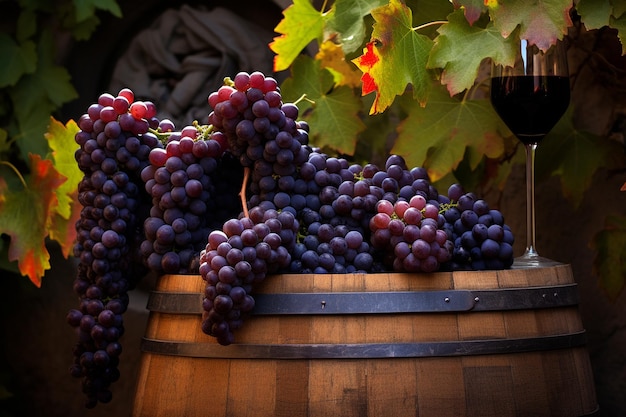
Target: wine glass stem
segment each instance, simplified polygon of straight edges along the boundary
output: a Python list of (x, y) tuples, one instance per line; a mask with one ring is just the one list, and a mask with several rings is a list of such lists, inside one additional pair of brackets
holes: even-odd
[(536, 250), (535, 233), (535, 181), (534, 177), (535, 169), (535, 155), (537, 144), (526, 144), (526, 186), (527, 208), (527, 243), (524, 256), (539, 256)]

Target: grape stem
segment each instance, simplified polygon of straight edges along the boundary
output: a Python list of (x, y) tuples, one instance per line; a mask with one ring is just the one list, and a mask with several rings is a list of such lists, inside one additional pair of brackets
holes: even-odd
[(297, 105), (302, 101), (307, 101), (311, 104), (314, 105), (316, 104), (315, 101), (307, 97), (306, 93), (304, 93), (292, 104)]
[(248, 211), (246, 195), (247, 184), (250, 174), (250, 168), (246, 166), (245, 168), (244, 166), (244, 175), (243, 180), (242, 187), (240, 191), (240, 197), (242, 205), (243, 212), (245, 217), (248, 217), (249, 214)]

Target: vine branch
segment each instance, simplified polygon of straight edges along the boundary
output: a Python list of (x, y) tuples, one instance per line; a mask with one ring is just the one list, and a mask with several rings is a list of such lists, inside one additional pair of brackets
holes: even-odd
[(16, 174), (20, 180), (24, 188), (28, 188), (27, 184), (24, 178), (17, 168), (11, 163), (7, 161), (0, 161), (0, 164), (5, 165), (12, 169)]

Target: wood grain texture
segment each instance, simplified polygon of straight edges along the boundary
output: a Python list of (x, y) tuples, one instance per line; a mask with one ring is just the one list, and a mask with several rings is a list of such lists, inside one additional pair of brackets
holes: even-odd
[[(499, 354), (417, 357), (304, 359), (191, 357), (167, 355), (147, 351), (143, 353), (133, 417), (276, 416), (306, 417), (433, 416), (579, 416), (592, 413), (597, 406), (588, 354), (584, 346)], [(573, 334), (584, 331), (576, 305), (555, 308), (492, 311), (384, 314), (265, 316), (250, 316), (235, 334), (236, 344), (266, 345), (371, 344), (499, 340)], [(515, 288), (571, 284), (573, 279), (569, 265), (543, 269), (419, 274), (280, 275), (268, 277), (257, 292), (272, 294), (412, 291)], [(201, 332), (201, 315), (168, 314), (151, 311), (145, 338), (186, 343), (216, 344), (214, 339)], [(199, 276), (167, 275), (160, 278), (156, 291), (202, 293), (205, 284)]]

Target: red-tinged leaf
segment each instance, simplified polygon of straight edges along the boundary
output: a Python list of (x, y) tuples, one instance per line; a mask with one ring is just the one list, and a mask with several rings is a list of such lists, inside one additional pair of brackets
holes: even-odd
[(485, 0), (453, 0), (454, 8), (462, 8), (465, 17), (470, 25), (473, 25), (480, 17), (483, 12), (487, 11), (486, 2)]
[(492, 158), (500, 157), (504, 150), (503, 138), (496, 132), (501, 130), (502, 123), (498, 118), (488, 100), (479, 100), (461, 101), (451, 96), (440, 86), (433, 89), (427, 105), (423, 108), (416, 105), (410, 106), (408, 117), (398, 126), (399, 135), (391, 152), (403, 155), (409, 166), (425, 166), (432, 181), (437, 181), (455, 169), (463, 159), (466, 148), (470, 148), (470, 168), (475, 169), (485, 154)]
[(21, 274), (28, 277), (39, 288), (46, 269), (50, 268), (50, 256), (46, 248), (45, 243), (52, 217), (58, 203), (55, 191), (65, 180), (55, 169), (51, 160), (43, 159), (38, 155), (30, 155), (30, 174), (26, 181), (26, 187), (18, 190), (10, 190), (4, 181), (0, 182), (0, 194), (4, 196), (0, 201), (0, 233), (7, 234), (10, 238), (10, 244), (8, 252), (9, 261), (16, 261)]
[(516, 57), (516, 47), (512, 38), (504, 39), (490, 22), (485, 29), (477, 26), (471, 26), (463, 16), (463, 10), (457, 10), (449, 16), (448, 23), (444, 24), (438, 29), (439, 35), (435, 40), (427, 65), (431, 68), (442, 68), (441, 83), (447, 85), (450, 95), (455, 95), (471, 87), (476, 80), (481, 62), (486, 58), (492, 58), (497, 62), (503, 65), (513, 65)]
[(490, 14), (495, 26), (506, 39), (519, 25), (520, 29), (520, 38), (528, 40), (530, 44), (536, 44), (540, 49), (545, 51), (566, 33), (568, 27), (572, 25), (569, 13), (574, 3), (570, 0), (501, 0), (490, 8)]
[(74, 226), (80, 215), (81, 206), (77, 197), (77, 186), (83, 175), (75, 161), (75, 151), (78, 146), (73, 138), (79, 130), (77, 124), (71, 119), (65, 126), (51, 116), (48, 131), (45, 135), (51, 150), (55, 167), (67, 180), (55, 190), (58, 201), (58, 205), (53, 215), (49, 232), (49, 237), (59, 243), (63, 254), (67, 258), (71, 253), (76, 236), (76, 231)]
[(291, 70), (292, 74), (281, 86), (281, 92), (285, 101), (293, 101), (304, 95), (315, 104), (307, 100), (298, 103), (302, 116), (310, 124), (311, 140), (317, 147), (328, 147), (343, 154), (354, 155), (357, 135), (366, 127), (358, 116), (362, 109), (360, 98), (353, 93), (353, 89), (345, 86), (334, 87), (333, 75), (326, 69), (321, 68), (319, 61), (302, 55), (294, 63)]
[(590, 243), (590, 247), (595, 253), (593, 264), (593, 271), (595, 275), (599, 277), (601, 285), (610, 299), (615, 300), (623, 290), (626, 284), (626, 217), (611, 215), (605, 221), (605, 227), (595, 235)]
[(283, 11), (283, 18), (276, 27), (275, 31), (281, 35), (274, 38), (273, 42), (269, 45), (270, 49), (276, 53), (274, 60), (274, 71), (280, 71), (287, 69), (295, 59), (310, 42), (316, 39), (320, 39), (323, 34), (324, 22), (332, 17), (332, 13), (323, 13), (315, 9), (309, 0), (294, 0), (292, 4)]
[(362, 90), (363, 95), (376, 91), (376, 97), (370, 110), (370, 114), (381, 113), (391, 105), (396, 97), (404, 93), (408, 85), (412, 85), (414, 98), (422, 104), (426, 102), (431, 84), (431, 76), (426, 68), (426, 63), (433, 43), (431, 39), (415, 32), (412, 27), (412, 13), (410, 9), (398, 0), (391, 0), (388, 5), (374, 9), (371, 13), (375, 21), (373, 28), (372, 39), (364, 49), (363, 54), (353, 61), (364, 74), (362, 78), (363, 85)]
[(52, 217), (49, 232), (49, 238), (58, 242), (62, 251), (63, 257), (68, 258), (72, 253), (73, 247), (77, 237), (77, 232), (75, 226), (80, 217), (82, 206), (78, 200), (78, 191), (76, 188), (73, 193), (69, 197), (71, 201), (71, 216), (67, 219), (55, 211)]

